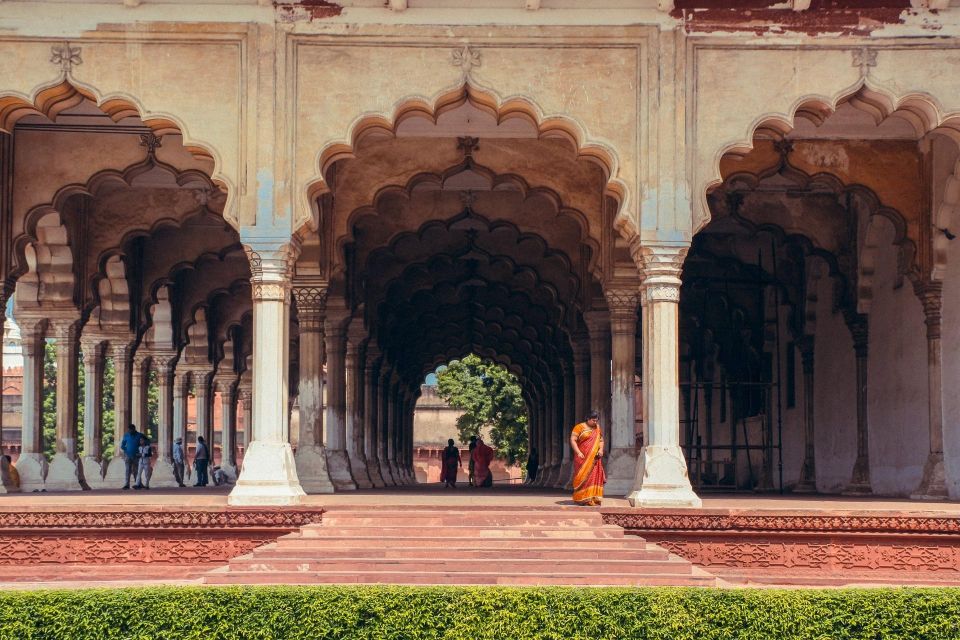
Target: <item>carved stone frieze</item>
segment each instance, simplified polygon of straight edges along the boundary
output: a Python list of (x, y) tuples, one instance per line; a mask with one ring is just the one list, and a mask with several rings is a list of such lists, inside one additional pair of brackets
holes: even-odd
[(665, 510), (657, 512), (644, 512), (605, 510), (603, 514), (604, 523), (620, 526), (630, 531), (690, 532), (698, 531), (748, 532), (897, 533), (919, 533), (960, 534), (960, 517), (944, 516), (914, 516), (867, 514), (861, 515), (839, 514), (735, 514), (679, 513)]
[(26, 529), (36, 530), (51, 529), (180, 529), (197, 527), (207, 529), (262, 528), (294, 528), (321, 521), (323, 509), (223, 509), (219, 510), (146, 511), (8, 511), (0, 512), (0, 531), (7, 532)]

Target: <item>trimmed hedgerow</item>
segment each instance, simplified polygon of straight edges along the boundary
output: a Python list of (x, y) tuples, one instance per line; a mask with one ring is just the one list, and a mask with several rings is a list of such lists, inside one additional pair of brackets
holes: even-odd
[(797, 638), (821, 640), (870, 639), (960, 639), (960, 589), (765, 590), (685, 588), (626, 588), (343, 587), (311, 587), (142, 588), (13, 592), (0, 593), (0, 640), (188, 640), (453, 639), (566, 640), (571, 639), (740, 640)]

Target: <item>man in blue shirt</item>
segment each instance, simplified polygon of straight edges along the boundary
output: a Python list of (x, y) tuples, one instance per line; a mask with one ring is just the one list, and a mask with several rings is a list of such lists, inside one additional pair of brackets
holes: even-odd
[(125, 458), (125, 483), (122, 488), (129, 491), (130, 485), (130, 478), (136, 475), (138, 450), (141, 435), (134, 424), (129, 424), (127, 433), (124, 436), (121, 442), (121, 449)]

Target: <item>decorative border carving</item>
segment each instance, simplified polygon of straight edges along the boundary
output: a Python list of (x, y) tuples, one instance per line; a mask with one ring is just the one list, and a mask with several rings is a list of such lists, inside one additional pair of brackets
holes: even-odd
[(304, 525), (321, 522), (323, 509), (250, 510), (244, 509), (208, 510), (158, 511), (62, 511), (0, 512), (0, 530), (35, 529), (179, 529), (199, 527), (205, 529), (284, 528), (298, 528)]
[(250, 552), (255, 548), (274, 541), (275, 535), (236, 538), (205, 535), (199, 532), (190, 536), (166, 536), (154, 538), (87, 535), (0, 536), (0, 565), (75, 564), (129, 564), (138, 563), (197, 564), (226, 563), (232, 558)]
[(631, 532), (692, 532), (697, 531), (732, 532), (767, 532), (876, 533), (907, 534), (911, 533), (960, 535), (960, 516), (933, 516), (858, 514), (816, 514), (804, 513), (782, 514), (718, 514), (700, 513), (604, 511), (603, 516), (604, 523), (620, 526)]

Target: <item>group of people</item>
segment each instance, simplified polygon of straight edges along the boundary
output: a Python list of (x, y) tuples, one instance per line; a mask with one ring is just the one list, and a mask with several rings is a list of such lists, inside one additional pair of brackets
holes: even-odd
[[(584, 421), (573, 427), (570, 436), (571, 451), (574, 455), (573, 464), (573, 500), (578, 504), (589, 506), (601, 506), (606, 477), (602, 462), (604, 444), (598, 411), (591, 411)], [(493, 481), (490, 465), (494, 457), (494, 450), (478, 436), (471, 436), (469, 447), (469, 486), (490, 487)], [(453, 439), (449, 439), (441, 457), (441, 483), (448, 488), (456, 488), (457, 473), (462, 467), (461, 454)], [(532, 448), (527, 461), (527, 481), (531, 482), (536, 479), (539, 469), (539, 459), (537, 448)]]
[[(146, 434), (139, 433), (135, 425), (131, 423), (121, 442), (121, 448), (125, 457), (124, 490), (131, 489), (130, 483), (131, 477), (136, 481), (132, 487), (134, 490), (149, 489), (149, 481), (151, 473), (151, 459), (153, 455), (153, 448)], [(229, 481), (224, 471), (216, 466), (208, 473), (209, 464), (211, 460), (210, 449), (203, 436), (198, 436), (194, 455), (193, 466), (196, 473), (194, 487), (204, 487), (209, 485), (211, 474), (215, 485), (223, 484)], [(176, 437), (172, 447), (172, 460), (174, 477), (179, 487), (185, 487), (186, 455), (182, 437)]]
[[(494, 484), (490, 465), (495, 455), (494, 450), (484, 442), (480, 436), (471, 436), (469, 444), (468, 477), (468, 485), (476, 487), (490, 487)], [(462, 468), (462, 460), (460, 450), (455, 444), (453, 439), (448, 439), (448, 445), (444, 450), (441, 457), (441, 472), (440, 481), (446, 488), (455, 488), (458, 470)]]

